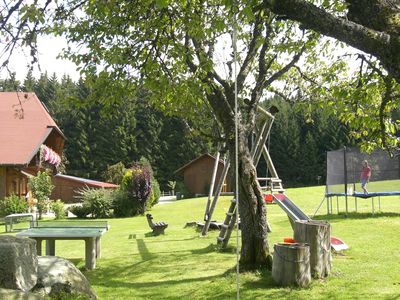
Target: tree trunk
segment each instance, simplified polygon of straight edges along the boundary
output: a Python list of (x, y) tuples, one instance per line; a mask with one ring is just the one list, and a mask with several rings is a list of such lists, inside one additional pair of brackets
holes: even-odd
[(315, 278), (323, 278), (329, 275), (332, 266), (330, 233), (331, 231), (331, 227), (329, 223), (325, 221), (309, 221), (311, 220), (303, 221), (295, 221), (294, 235), (294, 239), (299, 242), (309, 244), (310, 248), (310, 261), (311, 275)]
[[(239, 212), (241, 224), (241, 233), (242, 242), (241, 246), (240, 265), (242, 270), (250, 270), (262, 267), (272, 269), (272, 257), (269, 251), (267, 232), (267, 221), (266, 208), (262, 196), (260, 187), (257, 180), (256, 170), (251, 157), (248, 142), (248, 137), (250, 128), (251, 120), (244, 120), (242, 114), (240, 114), (238, 128), (239, 134), (238, 138), (239, 142), (238, 156), (239, 186)], [(227, 90), (223, 92), (216, 87), (207, 97), (215, 115), (222, 126), (225, 136), (225, 141), (230, 154), (231, 166), (232, 174), (236, 168), (235, 155), (235, 115), (233, 110), (234, 104), (234, 95), (233, 90), (227, 87)], [(247, 116), (255, 115), (256, 105), (249, 108)]]
[[(267, 218), (265, 205), (257, 179), (256, 170), (251, 158), (246, 135), (243, 125), (239, 125), (239, 154), (238, 158), (239, 162), (239, 213), (241, 222), (242, 240), (240, 263), (241, 268), (247, 270), (261, 267), (272, 268), (272, 256), (270, 255), (267, 234)], [(235, 167), (235, 160), (232, 154), (231, 164)], [(235, 153), (233, 150), (231, 153)]]
[(278, 285), (287, 286), (295, 285), (302, 287), (306, 287), (311, 283), (310, 262), (310, 247), (306, 244), (281, 244), (279, 243), (274, 245), (274, 250), (272, 274), (273, 279)]

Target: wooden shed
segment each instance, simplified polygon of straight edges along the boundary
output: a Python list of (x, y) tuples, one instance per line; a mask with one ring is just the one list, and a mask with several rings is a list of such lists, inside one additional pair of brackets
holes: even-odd
[(52, 193), (51, 198), (55, 200), (58, 199), (62, 199), (63, 202), (68, 203), (72, 203), (80, 201), (79, 197), (79, 191), (85, 187), (92, 188), (97, 188), (114, 189), (118, 188), (118, 185), (110, 183), (102, 182), (83, 178), (67, 175), (62, 174), (58, 174), (53, 177), (53, 183), (55, 187)]
[[(185, 185), (190, 192), (194, 194), (208, 194), (213, 172), (215, 162), (216, 158), (209, 154), (204, 154), (191, 161), (175, 171), (175, 174), (182, 176)], [(219, 160), (218, 165), (218, 169), (216, 177), (216, 184), (219, 180), (224, 167), (224, 162), (221, 160)], [(231, 192), (232, 190), (231, 185), (229, 180), (225, 180), (222, 192)]]

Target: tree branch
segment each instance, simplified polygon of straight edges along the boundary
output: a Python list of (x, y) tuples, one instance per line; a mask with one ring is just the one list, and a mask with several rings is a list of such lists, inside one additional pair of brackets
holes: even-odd
[(398, 49), (400, 41), (398, 36), (391, 36), (386, 33), (377, 31), (345, 19), (337, 17), (314, 5), (304, 0), (264, 0), (264, 4), (275, 13), (279, 15), (283, 15), (287, 18), (300, 22), (305, 27), (316, 31), (336, 39), (365, 52), (373, 55), (379, 59), (388, 72), (392, 72), (397, 82), (400, 82), (400, 53)]
[(16, 4), (9, 9), (6, 16), (2, 16), (0, 24), (0, 30), (4, 30), (6, 25), (8, 24), (8, 21), (14, 12), (18, 10), (23, 1), (24, 0), (19, 0)]
[(382, 144), (384, 148), (388, 148), (387, 145), (386, 135), (385, 116), (385, 110), (387, 105), (392, 99), (392, 77), (388, 75), (385, 79), (385, 92), (382, 99), (379, 109), (380, 134), (382, 140)]
[(271, 76), (270, 78), (265, 81), (264, 86), (268, 86), (273, 82), (278, 79), (291, 69), (298, 61), (305, 50), (306, 46), (304, 44), (303, 46), (299, 52), (293, 56), (292, 60), (282, 68)]
[(245, 58), (239, 72), (237, 76), (237, 87), (238, 91), (242, 91), (243, 85), (247, 76), (250, 71), (252, 62), (253, 62), (258, 50), (259, 46), (257, 46), (257, 42), (260, 37), (261, 37), (262, 31), (262, 22), (261, 18), (258, 13), (255, 22), (251, 40), (249, 44), (248, 50)]
[(266, 78), (267, 72), (275, 59), (278, 57), (276, 53), (271, 60), (266, 64), (266, 54), (269, 48), (270, 43), (269, 42), (269, 38), (271, 31), (270, 23), (265, 25), (266, 31), (263, 44), (261, 48), (259, 57), (258, 62), (258, 72), (255, 85), (252, 91), (251, 96), (250, 102), (249, 104), (251, 108), (257, 105), (262, 95), (262, 92), (265, 87), (264, 82)]
[(333, 37), (350, 45), (368, 53), (380, 53), (380, 47), (388, 44), (390, 40), (390, 35), (370, 29), (356, 23), (340, 18), (334, 16), (322, 9), (304, 0), (265, 0), (265, 4), (275, 13), (299, 22), (304, 26), (326, 35)]

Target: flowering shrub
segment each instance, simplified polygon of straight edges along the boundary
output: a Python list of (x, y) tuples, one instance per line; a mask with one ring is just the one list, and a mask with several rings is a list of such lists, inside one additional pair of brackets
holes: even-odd
[(149, 168), (145, 166), (138, 164), (134, 164), (132, 167), (132, 194), (134, 198), (141, 203), (139, 213), (143, 214), (147, 207), (147, 201), (149, 198), (151, 191), (151, 174)]
[(147, 207), (153, 205), (149, 201), (152, 191), (152, 173), (151, 168), (149, 165), (141, 163), (134, 163), (132, 167), (126, 171), (122, 180), (119, 190), (113, 193), (114, 201), (114, 214), (119, 217), (126, 216), (131, 216), (144, 213), (147, 209)]

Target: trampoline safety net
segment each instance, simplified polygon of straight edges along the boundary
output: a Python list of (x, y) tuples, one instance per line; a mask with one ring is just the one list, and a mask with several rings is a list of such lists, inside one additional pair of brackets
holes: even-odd
[(347, 180), (347, 194), (351, 195), (355, 192), (362, 192), (360, 181), (363, 160), (367, 160), (371, 168), (372, 174), (367, 187), (369, 192), (385, 192), (400, 191), (400, 157), (391, 158), (388, 153), (382, 150), (376, 150), (371, 153), (363, 153), (357, 148), (346, 148), (327, 152), (327, 174), (326, 193), (330, 195), (344, 195), (346, 183)]

